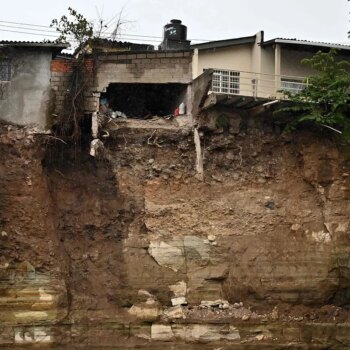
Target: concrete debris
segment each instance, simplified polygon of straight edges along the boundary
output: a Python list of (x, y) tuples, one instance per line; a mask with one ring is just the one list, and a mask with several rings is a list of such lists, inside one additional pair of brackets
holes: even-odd
[(146, 290), (141, 289), (141, 290), (138, 291), (138, 296), (143, 297), (145, 297), (147, 299), (156, 299), (156, 297), (152, 294), (150, 293)]
[(186, 316), (182, 307), (180, 306), (182, 305), (177, 305), (179, 306), (172, 307), (165, 310), (164, 313), (165, 318), (170, 319), (186, 319)]
[(199, 308), (212, 308), (227, 309), (231, 306), (230, 305), (228, 301), (219, 299), (220, 300), (212, 301), (201, 301)]
[(169, 290), (173, 293), (174, 297), (170, 299), (173, 306), (187, 305), (186, 295), (187, 293), (187, 286), (186, 282), (182, 281), (181, 281), (177, 283), (177, 284), (169, 286)]
[(104, 145), (102, 141), (98, 139), (95, 139), (91, 141), (90, 148), (90, 155), (94, 157), (98, 157), (102, 155), (104, 151)]
[(128, 119), (127, 118), (126, 114), (120, 111), (112, 111), (110, 114), (111, 118), (115, 119), (115, 118), (119, 117), (120, 118)]
[(183, 305), (187, 305), (187, 301), (185, 297), (179, 297), (175, 298), (172, 298), (171, 301), (173, 306)]
[(233, 306), (235, 309), (239, 309), (239, 308), (243, 307), (243, 303), (241, 302), (239, 303), (234, 303)]
[(208, 235), (208, 237), (207, 237), (210, 242), (214, 242), (216, 240), (216, 236), (212, 235)]

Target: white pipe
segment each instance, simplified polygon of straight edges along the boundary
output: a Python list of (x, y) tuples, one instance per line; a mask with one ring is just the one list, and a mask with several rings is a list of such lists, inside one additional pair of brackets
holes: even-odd
[(334, 131), (340, 134), (342, 134), (342, 132), (334, 128), (327, 125), (321, 124), (321, 125)]
[(275, 101), (271, 101), (263, 104), (264, 107), (267, 106), (275, 104), (281, 101), (279, 100), (273, 100)]

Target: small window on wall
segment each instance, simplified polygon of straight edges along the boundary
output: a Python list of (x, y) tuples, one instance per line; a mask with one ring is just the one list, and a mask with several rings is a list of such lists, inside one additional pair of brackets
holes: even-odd
[(11, 63), (9, 59), (0, 57), (0, 100), (4, 100), (8, 97), (10, 80), (11, 80)]
[(11, 66), (10, 61), (9, 59), (5, 59), (0, 57), (0, 81), (10, 81), (11, 77)]

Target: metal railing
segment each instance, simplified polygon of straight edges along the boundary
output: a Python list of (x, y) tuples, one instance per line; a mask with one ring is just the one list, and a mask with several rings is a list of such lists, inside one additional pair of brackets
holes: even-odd
[(214, 69), (213, 72), (211, 92), (223, 94), (234, 95), (249, 96), (257, 98), (274, 98), (279, 97), (280, 99), (283, 95), (280, 90), (288, 91), (292, 93), (296, 93), (304, 89), (308, 86), (308, 83), (304, 77), (295, 76), (275, 75), (260, 73), (241, 71), (230, 70)]

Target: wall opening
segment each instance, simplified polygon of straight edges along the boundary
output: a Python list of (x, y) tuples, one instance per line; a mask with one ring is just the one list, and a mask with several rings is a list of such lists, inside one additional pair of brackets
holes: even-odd
[(174, 114), (176, 109), (182, 102), (186, 104), (188, 84), (172, 83), (163, 84), (139, 83), (113, 83), (109, 85), (105, 94), (101, 94), (100, 105), (100, 113), (110, 113), (117, 112), (116, 116), (122, 117), (142, 119), (154, 116), (162, 117)]

